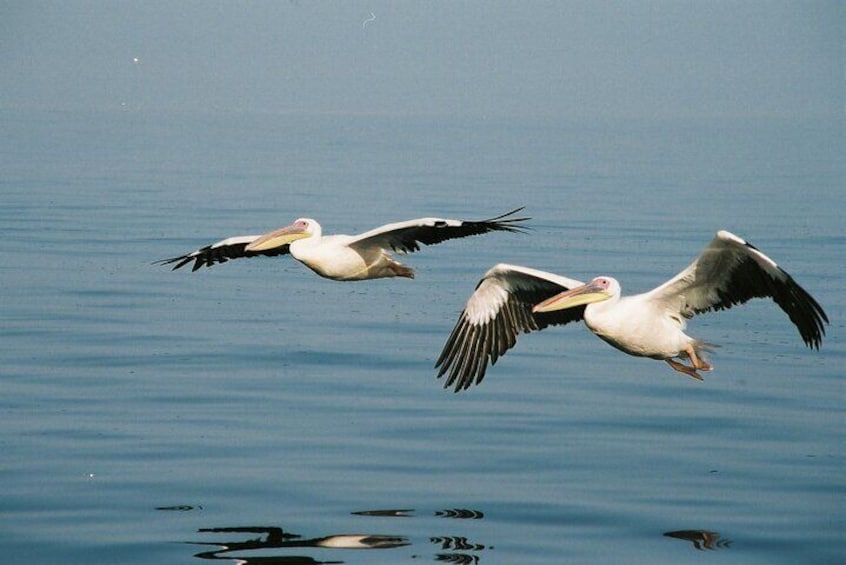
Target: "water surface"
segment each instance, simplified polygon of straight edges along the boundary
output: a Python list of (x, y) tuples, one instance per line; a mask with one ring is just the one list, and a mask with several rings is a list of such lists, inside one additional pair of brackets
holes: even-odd
[[(0, 419), (0, 536), (5, 560), (38, 563), (198, 563), (209, 559), (259, 563), (467, 563), (656, 562), (833, 563), (840, 559), (844, 532), (843, 365), (843, 124), (777, 121), (568, 122), (394, 117), (24, 113), (3, 111), (1, 232), (4, 239)], [(442, 389), (431, 366), (481, 273), (499, 261), (522, 264), (585, 280), (600, 273), (616, 276), (630, 293), (649, 289), (685, 267), (720, 227), (735, 231), (775, 258), (824, 305), (832, 322), (821, 352), (807, 350), (784, 315), (767, 301), (693, 320), (692, 335), (722, 345), (703, 384), (673, 372), (663, 363), (623, 356), (575, 325), (523, 337), (479, 387), (458, 395)], [(418, 278), (346, 284), (323, 280), (289, 258), (242, 260), (192, 274), (149, 264), (231, 235), (263, 232), (302, 216), (316, 217), (327, 232), (356, 233), (386, 222), (428, 215), (482, 219), (521, 205), (533, 216), (531, 235), (497, 234), (446, 243), (407, 257)]]

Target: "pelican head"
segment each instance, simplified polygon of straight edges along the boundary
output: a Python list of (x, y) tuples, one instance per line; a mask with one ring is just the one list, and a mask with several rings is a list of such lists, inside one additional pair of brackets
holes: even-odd
[(245, 251), (251, 251), (258, 252), (276, 248), (293, 242), (300, 239), (316, 236), (320, 237), (321, 231), (320, 225), (314, 220), (309, 218), (299, 218), (290, 225), (268, 233), (255, 240), (245, 247)]
[(558, 294), (534, 306), (532, 312), (550, 312), (603, 301), (616, 297), (620, 295), (620, 285), (615, 279), (605, 276), (595, 278), (586, 284)]

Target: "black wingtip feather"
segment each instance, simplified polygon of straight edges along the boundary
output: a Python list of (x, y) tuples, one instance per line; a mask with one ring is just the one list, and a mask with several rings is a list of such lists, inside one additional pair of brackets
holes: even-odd
[(476, 222), (470, 222), (472, 223), (486, 225), (489, 231), (506, 231), (516, 233), (527, 233), (532, 227), (521, 225), (521, 223), (529, 221), (533, 218), (527, 216), (521, 217), (511, 217), (525, 209), (525, 205), (518, 208), (497, 216)]
[[(560, 325), (582, 320), (585, 306), (549, 313), (532, 313), (532, 306), (560, 292), (563, 286), (547, 281), (543, 285), (540, 280), (535, 287), (510, 289), (508, 298), (492, 319), (486, 322), (474, 324), (468, 318), (466, 308), (462, 313), (447, 339), (435, 365), (438, 379), (447, 375), (444, 388), (453, 387), (455, 392), (461, 392), (481, 383), (489, 367), (494, 365), (503, 355), (515, 345), (520, 334), (541, 330), (551, 325)], [(478, 292), (484, 282), (489, 280), (486, 275), (477, 285), (474, 293)]]
[[(778, 278), (766, 272), (752, 258), (744, 258), (735, 268), (734, 279), (736, 283), (730, 290), (718, 290), (719, 301), (700, 311), (729, 309), (736, 305), (742, 304), (753, 298), (771, 298), (789, 318), (796, 328), (806, 346), (813, 349), (820, 349), (825, 331), (825, 324), (829, 323), (828, 317), (820, 304), (785, 271), (777, 266)], [(746, 246), (757, 251), (753, 245), (746, 242)]]

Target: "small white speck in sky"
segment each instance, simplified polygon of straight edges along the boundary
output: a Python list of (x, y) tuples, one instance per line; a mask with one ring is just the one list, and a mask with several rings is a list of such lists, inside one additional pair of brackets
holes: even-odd
[(362, 28), (364, 29), (367, 23), (369, 23), (376, 20), (376, 15), (372, 12), (370, 12), (370, 17), (362, 22)]

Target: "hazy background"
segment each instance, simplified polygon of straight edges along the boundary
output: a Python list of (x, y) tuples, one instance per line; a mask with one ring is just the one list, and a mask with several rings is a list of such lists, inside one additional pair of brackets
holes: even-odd
[(838, 1), (804, 2), (508, 2), (491, 0), (467, 2), (322, 1), (260, 2), (202, 1), (170, 2), (0, 2), (0, 108), (281, 112), (594, 117), (702, 117), (747, 116), (842, 117), (844, 110), (844, 4)]

